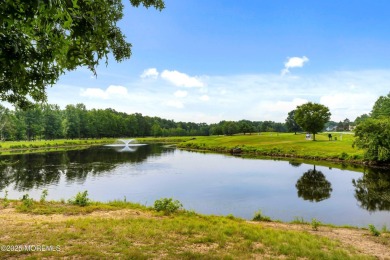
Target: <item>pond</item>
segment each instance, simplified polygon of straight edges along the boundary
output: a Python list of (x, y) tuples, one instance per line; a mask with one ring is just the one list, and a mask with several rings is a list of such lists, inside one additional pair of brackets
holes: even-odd
[(99, 201), (124, 200), (136, 202), (150, 206), (156, 199), (171, 197), (182, 202), (185, 208), (199, 213), (221, 215), (233, 214), (234, 216), (251, 219), (256, 211), (261, 210), (264, 215), (287, 222), (302, 218), (309, 222), (313, 217), (324, 223), (365, 227), (372, 223), (381, 229), (384, 225), (390, 228), (390, 173), (366, 168), (364, 173), (302, 163), (296, 163), (285, 161), (258, 159), (246, 159), (225, 155), (185, 151), (167, 147), (163, 145), (152, 145), (140, 146), (120, 152), (114, 147), (93, 147), (87, 149), (45, 153), (0, 156), (0, 160), (7, 160), (13, 164), (0, 166), (0, 196), (3, 197), (7, 189), (9, 199), (18, 199), (27, 193), (38, 201), (43, 190), (48, 189), (48, 200), (68, 199), (74, 196), (77, 192), (87, 190), (91, 199)]

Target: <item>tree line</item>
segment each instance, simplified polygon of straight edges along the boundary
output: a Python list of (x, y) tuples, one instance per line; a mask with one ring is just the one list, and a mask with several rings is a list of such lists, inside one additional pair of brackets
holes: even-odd
[(92, 109), (88, 110), (84, 104), (80, 103), (75, 105), (67, 105), (63, 110), (57, 105), (52, 104), (40, 105), (36, 104), (28, 109), (24, 109), (16, 108), (11, 110), (0, 105), (0, 137), (2, 141), (9, 140), (13, 141), (26, 140), (49, 140), (66, 138), (67, 139), (105, 138), (132, 137), (138, 137), (153, 136), (157, 137), (172, 136), (196, 136), (219, 135), (231, 135), (239, 133), (247, 134), (251, 134), (255, 132), (267, 132), (271, 131), (284, 132), (288, 131), (285, 124), (271, 121), (251, 121), (247, 120), (233, 121), (223, 121), (213, 124), (186, 122), (178, 122), (158, 117), (145, 116), (140, 113), (129, 114), (116, 111), (113, 109)]

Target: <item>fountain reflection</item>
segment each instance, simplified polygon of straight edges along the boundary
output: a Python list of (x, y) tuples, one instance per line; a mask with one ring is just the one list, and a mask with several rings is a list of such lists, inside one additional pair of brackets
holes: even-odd
[(136, 139), (119, 139), (118, 138), (117, 143), (105, 145), (105, 146), (114, 148), (117, 152), (136, 152), (138, 148), (138, 147), (147, 145), (148, 144), (143, 144), (137, 143)]

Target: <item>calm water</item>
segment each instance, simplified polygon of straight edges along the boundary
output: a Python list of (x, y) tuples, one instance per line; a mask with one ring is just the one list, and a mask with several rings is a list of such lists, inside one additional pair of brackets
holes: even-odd
[(43, 189), (49, 189), (49, 200), (69, 199), (80, 191), (88, 190), (91, 200), (106, 201), (125, 198), (129, 201), (150, 205), (157, 199), (164, 197), (172, 197), (181, 201), (186, 209), (192, 209), (200, 213), (223, 215), (231, 214), (244, 218), (251, 219), (257, 210), (261, 210), (263, 214), (283, 221), (291, 221), (298, 217), (310, 221), (313, 217), (325, 223), (343, 225), (366, 226), (373, 223), (380, 228), (384, 225), (390, 226), (390, 172), (367, 170), (364, 176), (362, 173), (306, 164), (296, 164), (285, 161), (246, 159), (217, 154), (207, 154), (177, 150), (158, 145), (147, 145), (133, 148), (137, 151), (120, 152), (110, 147), (98, 147), (82, 150), (33, 154), (2, 156), (0, 159), (15, 162), (12, 166), (0, 166), (0, 196), (4, 197), (4, 190), (8, 190), (10, 199), (19, 199), (25, 193), (38, 200)]

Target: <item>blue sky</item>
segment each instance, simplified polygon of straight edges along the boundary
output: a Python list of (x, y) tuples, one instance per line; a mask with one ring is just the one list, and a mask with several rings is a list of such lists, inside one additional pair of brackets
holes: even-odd
[(334, 122), (348, 118), (352, 120), (364, 113), (368, 113), (379, 96), (388, 94), (390, 90), (390, 33), (388, 27), (390, 23), (390, 1), (380, 0), (371, 1), (323, 0), (316, 1), (304, 0), (287, 1), (283, 0), (249, 0), (243, 1), (221, 0), (165, 0), (166, 8), (161, 12), (152, 9), (134, 8), (125, 0), (125, 15), (119, 25), (133, 46), (131, 59), (118, 64), (111, 57), (107, 68), (104, 64), (97, 69), (97, 79), (86, 68), (80, 68), (61, 77), (58, 83), (48, 90), (49, 103), (55, 103), (63, 107), (68, 104), (84, 103), (89, 108), (113, 108), (118, 111), (155, 116), (181, 121), (216, 123), (222, 120), (235, 120), (246, 119), (258, 121), (269, 120), (284, 122), (288, 112), (309, 100), (329, 106)]

